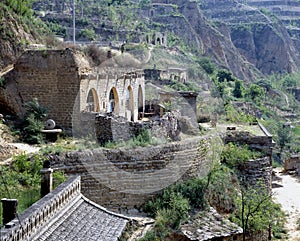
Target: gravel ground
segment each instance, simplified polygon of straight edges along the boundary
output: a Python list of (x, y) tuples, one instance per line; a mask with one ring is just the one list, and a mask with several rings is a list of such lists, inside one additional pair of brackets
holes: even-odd
[(292, 176), (287, 174), (281, 173), (279, 169), (275, 169), (277, 180), (273, 183), (278, 184), (276, 188), (273, 188), (274, 196), (275, 200), (282, 205), (282, 208), (288, 216), (287, 215), (287, 220), (286, 227), (288, 231), (289, 236), (288, 241), (300, 241), (300, 185), (299, 178)]

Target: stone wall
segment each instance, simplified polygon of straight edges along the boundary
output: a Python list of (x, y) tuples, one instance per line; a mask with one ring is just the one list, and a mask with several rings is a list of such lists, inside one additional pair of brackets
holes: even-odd
[(250, 148), (265, 152), (265, 154), (271, 156), (272, 152), (272, 149), (275, 144), (275, 143), (272, 138), (272, 136), (266, 129), (262, 124), (258, 123), (258, 125), (261, 130), (264, 134), (262, 135), (255, 135), (251, 133), (248, 131), (238, 131), (232, 130), (234, 131), (228, 131), (225, 138), (225, 143), (230, 143), (228, 142), (237, 143), (243, 145), (248, 145)]
[(261, 158), (253, 160), (249, 160), (244, 163), (243, 164), (239, 169), (244, 180), (247, 184), (253, 187), (257, 186), (261, 184), (267, 187), (268, 191), (271, 191), (272, 187), (272, 166), (271, 159), (268, 157), (263, 157), (265, 158)]
[(295, 171), (297, 175), (300, 175), (300, 156), (298, 155), (292, 155), (292, 156), (284, 161), (284, 172), (288, 172), (293, 171), (291, 172)]
[[(14, 66), (14, 68), (5, 78), (7, 85), (14, 85), (17, 93), (16, 95), (19, 102), (16, 104), (13, 103), (14, 99), (8, 101), (8, 105), (12, 105), (18, 115), (22, 116), (22, 104), (33, 100), (33, 98), (37, 98), (39, 103), (43, 106), (47, 107), (49, 111), (49, 118), (54, 119), (57, 124), (64, 127), (72, 127), (72, 116), (76, 95), (78, 94), (80, 83), (79, 74), (88, 68), (88, 63), (83, 61), (81, 54), (76, 53), (69, 49), (64, 50), (53, 50), (27, 51), (18, 59)], [(9, 94), (9, 90), (7, 90), (5, 94)]]
[(116, 116), (110, 113), (102, 114), (91, 112), (81, 112), (80, 123), (80, 128), (78, 132), (74, 133), (77, 136), (89, 137), (95, 140), (97, 139), (100, 144), (103, 145), (108, 142), (128, 141), (129, 139), (138, 135), (144, 130), (150, 130), (153, 137), (157, 138), (163, 141), (169, 140), (178, 141), (180, 138), (180, 132), (188, 134), (198, 134), (197, 130), (191, 124), (189, 119), (185, 119), (181, 117), (179, 112), (167, 112), (160, 118), (154, 118), (153, 120), (145, 122), (132, 122), (121, 116)]
[(102, 149), (88, 150), (63, 154), (59, 156), (54, 155), (50, 157), (52, 167), (64, 170), (69, 175), (81, 175), (82, 184), (82, 193), (90, 199), (111, 209), (117, 210), (120, 209), (124, 210), (139, 207), (148, 199), (166, 187), (177, 181), (188, 178), (207, 175), (215, 160), (217, 160), (216, 155), (219, 151), (219, 146), (222, 142), (219, 136), (213, 137), (196, 137), (180, 142), (169, 143), (164, 145), (147, 147), (137, 147), (133, 149), (117, 148), (119, 149)]
[(132, 126), (130, 122), (129, 123), (125, 117), (124, 117), (108, 115), (98, 115), (95, 119), (95, 125), (96, 137), (99, 143), (102, 145), (110, 141), (128, 141), (132, 136), (133, 138)]
[(28, 51), (21, 56), (15, 64), (13, 69), (5, 76), (5, 84), (4, 88), (0, 88), (0, 105), (5, 107), (7, 111), (14, 113), (21, 117), (24, 115), (24, 104), (37, 98), (40, 105), (48, 108), (49, 112), (48, 118), (53, 119), (59, 127), (67, 129), (75, 129), (75, 132), (81, 132), (81, 121), (87, 116), (80, 113), (84, 111), (93, 112), (112, 112), (116, 115), (124, 116), (129, 120), (137, 121), (139, 115), (139, 111), (143, 113), (145, 97), (144, 76), (143, 72), (119, 68), (92, 69), (82, 52), (77, 52), (70, 49), (63, 50), (48, 50)]

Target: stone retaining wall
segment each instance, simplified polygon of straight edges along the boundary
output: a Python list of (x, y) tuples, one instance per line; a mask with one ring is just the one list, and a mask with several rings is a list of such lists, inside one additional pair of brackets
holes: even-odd
[(267, 190), (271, 191), (272, 187), (272, 166), (271, 161), (269, 157), (263, 157), (265, 158), (261, 158), (253, 160), (249, 160), (244, 163), (243, 164), (243, 168), (239, 168), (244, 179), (247, 184), (253, 187), (259, 185), (258, 181), (259, 182), (269, 189)]
[(133, 149), (117, 148), (119, 149), (97, 149), (66, 153), (59, 156), (54, 155), (50, 157), (52, 167), (64, 170), (68, 175), (81, 175), (82, 184), (81, 185), (83, 194), (97, 203), (114, 210), (138, 208), (149, 198), (159, 192), (164, 188), (179, 180), (185, 179), (198, 176), (206, 176), (213, 164), (220, 149), (219, 146), (223, 143), (219, 136), (209, 137), (199, 137), (193, 138), (180, 142), (169, 143), (164, 145), (147, 147), (137, 147)]

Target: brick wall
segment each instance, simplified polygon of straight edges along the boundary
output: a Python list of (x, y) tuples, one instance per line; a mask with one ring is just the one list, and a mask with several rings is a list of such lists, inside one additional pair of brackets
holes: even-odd
[(85, 196), (99, 204), (115, 210), (121, 209), (124, 210), (140, 206), (150, 197), (176, 181), (188, 178), (207, 175), (215, 160), (217, 160), (216, 154), (219, 150), (219, 144), (222, 142), (219, 136), (213, 137), (196, 137), (180, 142), (169, 143), (164, 145), (147, 147), (137, 147), (133, 149), (117, 148), (119, 149), (103, 149), (87, 150), (79, 152), (73, 152), (51, 157), (51, 163), (52, 167), (65, 170), (68, 175), (77, 174), (81, 175), (82, 183), (82, 191)]
[[(5, 76), (6, 88), (0, 88), (0, 104), (8, 110), (17, 114), (22, 117), (24, 113), (23, 104), (34, 99), (38, 99), (39, 104), (48, 108), (49, 112), (48, 118), (53, 119), (60, 128), (70, 129), (74, 126), (80, 126), (82, 116), (79, 114), (83, 111), (110, 112), (110, 90), (115, 89), (116, 97), (115, 114), (125, 117), (129, 120), (137, 120), (139, 115), (138, 110), (143, 111), (145, 97), (144, 76), (143, 72), (129, 70), (116, 68), (110, 69), (92, 69), (86, 59), (81, 52), (76, 52), (70, 49), (63, 50), (35, 50), (25, 52), (17, 61), (13, 70)], [(95, 110), (88, 110), (89, 92), (92, 91), (94, 100)], [(16, 96), (16, 98), (9, 98), (12, 96)]]
[(80, 82), (78, 75), (81, 70), (87, 66), (87, 63), (79, 62), (80, 54), (75, 53), (69, 49), (65, 50), (51, 50), (29, 51), (25, 53), (18, 59), (10, 76), (9, 82), (15, 82), (18, 95), (23, 103), (30, 101), (34, 98), (37, 98), (39, 103), (43, 106), (47, 107), (49, 111), (49, 118), (54, 119), (59, 126), (66, 127), (72, 127), (72, 114), (75, 100), (79, 90)]

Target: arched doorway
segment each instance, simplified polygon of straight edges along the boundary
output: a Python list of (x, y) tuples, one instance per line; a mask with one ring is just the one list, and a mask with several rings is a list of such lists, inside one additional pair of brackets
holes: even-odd
[(90, 88), (87, 98), (86, 111), (93, 112), (99, 112), (99, 101), (97, 93), (95, 89), (93, 87), (91, 90)]
[(126, 117), (132, 121), (134, 121), (134, 105), (133, 94), (132, 87), (130, 86), (128, 86), (126, 93)]
[(119, 114), (119, 99), (117, 91), (115, 87), (113, 87), (110, 92), (109, 95), (109, 110), (107, 110), (111, 113), (113, 113), (117, 115)]
[(144, 102), (143, 91), (141, 85), (139, 85), (138, 90), (138, 116), (140, 120), (143, 116), (144, 110)]

